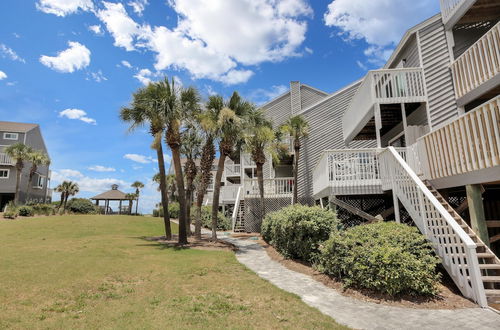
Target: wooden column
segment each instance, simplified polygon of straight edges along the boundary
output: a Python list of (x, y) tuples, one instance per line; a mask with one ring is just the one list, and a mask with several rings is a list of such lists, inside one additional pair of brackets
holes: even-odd
[(332, 202), (336, 197), (333, 195), (332, 195), (328, 197), (328, 202), (329, 210), (330, 210), (336, 213), (336, 204)]
[(397, 223), (401, 223), (400, 216), (399, 201), (393, 188), (392, 194), (393, 196), (394, 212), (395, 216), (395, 220)]
[(377, 148), (381, 148), (381, 141), (380, 130), (382, 126), (381, 112), (379, 103), (375, 103), (374, 107), (374, 112), (375, 128), (376, 132)]
[(109, 200), (106, 199), (105, 202), (105, 210), (104, 214), (107, 215), (108, 210)]
[(405, 146), (407, 146), (408, 137), (407, 136), (407, 121), (405, 105), (404, 103), (401, 103), (401, 109), (403, 125), (405, 140)]
[(485, 244), (489, 246), (489, 238), (487, 226), (485, 218), (482, 196), (482, 189), (481, 185), (477, 184), (471, 185), (466, 185), (467, 201), (468, 201), (471, 224), (472, 229), (479, 237)]
[(121, 215), (122, 204), (122, 200), (120, 200), (119, 203), (119, 215)]

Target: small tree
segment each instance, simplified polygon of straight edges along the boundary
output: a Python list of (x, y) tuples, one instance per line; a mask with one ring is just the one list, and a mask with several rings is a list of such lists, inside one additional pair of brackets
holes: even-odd
[(29, 174), (29, 178), (27, 184), (27, 196), (26, 200), (29, 201), (33, 178), (37, 171), (39, 166), (45, 165), (49, 165), (50, 163), (50, 158), (44, 153), (40, 151), (36, 150), (32, 150), (32, 151), (28, 153), (27, 161), (31, 162), (31, 166)]
[(294, 162), (293, 173), (294, 177), (293, 196), (293, 204), (296, 204), (298, 201), (298, 172), (299, 160), (301, 144), (300, 140), (308, 135), (308, 131), (309, 127), (308, 123), (302, 115), (298, 115), (289, 118), (281, 127), (281, 131), (288, 133), (293, 140), (294, 152)]
[(5, 148), (5, 152), (7, 156), (8, 156), (16, 161), (15, 168), (16, 166), (16, 184), (14, 202), (16, 205), (19, 201), (20, 185), (22, 171), (25, 165), (24, 162), (29, 159), (29, 154), (34, 150), (30, 147), (29, 147), (22, 143), (16, 143)]
[(143, 183), (139, 181), (136, 181), (132, 183), (131, 187), (135, 188), (136, 202), (136, 211), (135, 213), (137, 216), (138, 212), (138, 208), (140, 192), (140, 189), (144, 188), (144, 184)]
[(64, 181), (56, 187), (56, 191), (61, 193), (61, 201), (59, 205), (59, 209), (63, 205), (63, 211), (66, 211), (67, 202), (69, 197), (72, 196), (76, 195), (79, 191), (79, 187), (77, 183), (70, 181)]
[(138, 196), (134, 193), (127, 193), (125, 196), (125, 197), (129, 202), (129, 210), (128, 214), (131, 215), (133, 207), (133, 203), (135, 199), (136, 200)]

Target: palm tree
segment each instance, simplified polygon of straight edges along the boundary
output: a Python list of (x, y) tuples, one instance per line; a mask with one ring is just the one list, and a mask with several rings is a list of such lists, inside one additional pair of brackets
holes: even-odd
[(135, 188), (136, 202), (136, 211), (135, 213), (137, 216), (138, 212), (138, 207), (139, 201), (140, 189), (144, 188), (144, 184), (143, 183), (139, 181), (136, 181), (132, 183), (131, 187)]
[[(169, 175), (168, 174), (165, 178), (165, 195), (158, 207), (162, 207), (164, 212), (164, 218), (166, 213), (166, 218), (170, 219), (169, 208), (168, 204), (169, 202), (169, 182), (172, 180), (168, 178), (171, 176)], [(161, 186), (161, 173), (157, 173), (153, 176), (152, 180), (157, 183)], [(158, 189), (161, 190), (161, 188)]]
[(294, 177), (293, 196), (293, 204), (296, 204), (298, 201), (298, 170), (300, 151), (301, 146), (300, 139), (307, 137), (308, 133), (309, 125), (305, 118), (300, 115), (298, 115), (289, 118), (281, 127), (281, 131), (289, 134), (289, 136), (293, 139), (294, 153), (294, 162), (293, 173)]
[(265, 118), (263, 111), (254, 108), (246, 115), (246, 129), (244, 149), (250, 153), (252, 159), (255, 163), (260, 196), (260, 217), (262, 221), (265, 214), (264, 184), (263, 171), (263, 167), (266, 161), (266, 154), (270, 154), (273, 159), (277, 160), (277, 154), (275, 145), (276, 136), (272, 128), (272, 123)]
[(221, 181), (224, 168), (225, 159), (233, 154), (237, 145), (241, 142), (243, 135), (243, 118), (246, 114), (253, 106), (248, 102), (242, 99), (237, 92), (233, 92), (232, 96), (224, 107), (218, 111), (217, 120), (217, 136), (219, 143), (219, 151), (220, 155), (217, 168), (214, 185), (214, 196), (212, 206), (212, 239), (215, 240), (217, 239), (216, 231), (218, 219), (218, 213)]
[(20, 184), (22, 171), (24, 167), (24, 162), (29, 159), (29, 154), (33, 151), (31, 147), (29, 147), (22, 143), (16, 143), (5, 148), (5, 152), (7, 156), (8, 156), (16, 161), (15, 168), (16, 166), (16, 185), (15, 192), (14, 203), (17, 204), (19, 200)]
[(133, 208), (133, 201), (137, 199), (139, 197), (134, 193), (127, 193), (125, 196), (126, 199), (129, 200), (129, 214), (130, 216)]
[(177, 189), (176, 184), (176, 177), (174, 174), (170, 174), (166, 176), (166, 182), (167, 186), (166, 187), (168, 194), (170, 194), (170, 199), (173, 201), (177, 201), (176, 193)]
[(188, 232), (190, 234), (191, 216), (191, 209), (194, 186), (194, 182), (198, 171), (196, 161), (199, 157), (201, 152), (202, 136), (201, 137), (199, 126), (195, 119), (195, 117), (191, 116), (191, 120), (188, 120), (186, 127), (182, 135), (182, 141), (181, 152), (186, 158), (186, 162), (184, 166), (184, 170), (186, 182), (186, 217)]
[(79, 191), (79, 187), (77, 183), (70, 181), (64, 181), (56, 187), (56, 191), (61, 193), (61, 201), (59, 207), (60, 208), (62, 203), (63, 207), (63, 211), (67, 211), (66, 210), (67, 203), (69, 196), (73, 196), (77, 194)]
[(133, 100), (130, 106), (122, 108), (120, 112), (120, 118), (124, 121), (131, 123), (129, 130), (133, 130), (146, 124), (149, 124), (149, 131), (153, 138), (152, 148), (156, 150), (160, 177), (159, 180), (162, 203), (164, 211), (164, 223), (166, 239), (170, 240), (172, 236), (168, 208), (168, 200), (166, 186), (166, 178), (165, 165), (162, 142), (162, 137), (165, 130), (165, 122), (164, 113), (162, 105), (162, 90), (155, 84), (149, 84), (148, 86), (140, 89), (133, 94)]
[(214, 142), (214, 135), (216, 132), (218, 112), (223, 108), (224, 101), (222, 97), (213, 95), (215, 96), (210, 96), (205, 106), (206, 110), (198, 116), (198, 119), (205, 143), (202, 148), (201, 154), (197, 188), (196, 205), (195, 237), (201, 240), (201, 209), (204, 197), (206, 193), (211, 180), (212, 180), (212, 167), (216, 152)]
[(183, 172), (181, 162), (181, 150), (182, 141), (181, 134), (182, 122), (186, 115), (197, 111), (193, 110), (199, 108), (199, 103), (200, 99), (199, 94), (196, 89), (192, 87), (186, 88), (176, 88), (173, 78), (171, 82), (166, 78), (162, 81), (155, 83), (162, 91), (162, 105), (167, 129), (165, 139), (172, 152), (172, 159), (175, 171), (176, 186), (180, 210), (179, 217), (179, 244), (187, 244), (187, 232), (186, 199)]
[(37, 171), (39, 166), (45, 165), (45, 166), (50, 164), (50, 158), (44, 153), (40, 151), (36, 150), (32, 150), (28, 155), (27, 161), (31, 162), (31, 166), (29, 174), (29, 178), (27, 184), (27, 196), (26, 201), (29, 201), (30, 195), (30, 191), (32, 186), (32, 182), (33, 178)]

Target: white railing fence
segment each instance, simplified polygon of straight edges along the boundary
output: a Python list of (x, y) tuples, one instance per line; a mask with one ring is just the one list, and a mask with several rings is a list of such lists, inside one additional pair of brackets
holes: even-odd
[(455, 89), (456, 96), (458, 99), (490, 79), (496, 76), (500, 71), (500, 22), (494, 26), (452, 63), (451, 67)]
[(234, 201), (236, 199), (240, 185), (230, 185), (228, 186), (222, 186), (220, 190), (220, 200), (224, 202), (230, 201)]
[(424, 143), (428, 160), (428, 168), (424, 176), (430, 179), (435, 179), (449, 176), (456, 175), (500, 165), (500, 96), (497, 97), (481, 105), (446, 125), (429, 133), (418, 140), (419, 143)]
[[(266, 197), (270, 197), (291, 196), (293, 192), (294, 180), (293, 178), (275, 178), (273, 179), (264, 179), (264, 194)], [(259, 190), (258, 179), (246, 179), (244, 185), (244, 190), (246, 195), (255, 196), (260, 196)]]
[(241, 174), (241, 165), (239, 164), (226, 164), (225, 167), (224, 174), (226, 177), (231, 176), (240, 176)]
[(240, 210), (240, 203), (242, 195), (242, 191), (243, 187), (242, 186), (238, 186), (237, 194), (236, 197), (233, 210), (232, 219), (232, 231), (234, 231), (238, 214)]
[(426, 95), (423, 80), (422, 68), (402, 68), (398, 69), (391, 69), (375, 70), (369, 71), (363, 80), (342, 118), (344, 138), (346, 140), (353, 137), (355, 129), (360, 122), (369, 120), (373, 116), (372, 109), (375, 103), (395, 103), (426, 102)]
[(408, 212), (419, 229), (433, 245), (436, 253), (441, 259), (444, 266), (463, 295), (474, 300), (482, 307), (487, 305), (485, 293), (481, 277), (476, 250), (476, 245), (449, 213), (440, 203), (392, 146), (380, 153), (381, 173), (382, 180), (386, 186), (391, 186), (393, 191)]
[(14, 159), (13, 161), (8, 155), (4, 153), (0, 153), (0, 165), (15, 165)]

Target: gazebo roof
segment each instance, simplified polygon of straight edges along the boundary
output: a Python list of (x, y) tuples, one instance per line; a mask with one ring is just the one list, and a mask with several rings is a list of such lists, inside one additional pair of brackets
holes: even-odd
[(95, 196), (90, 199), (95, 200), (128, 200), (130, 199), (126, 197), (126, 193), (123, 192), (117, 189), (117, 187), (113, 186), (114, 187), (110, 190)]

